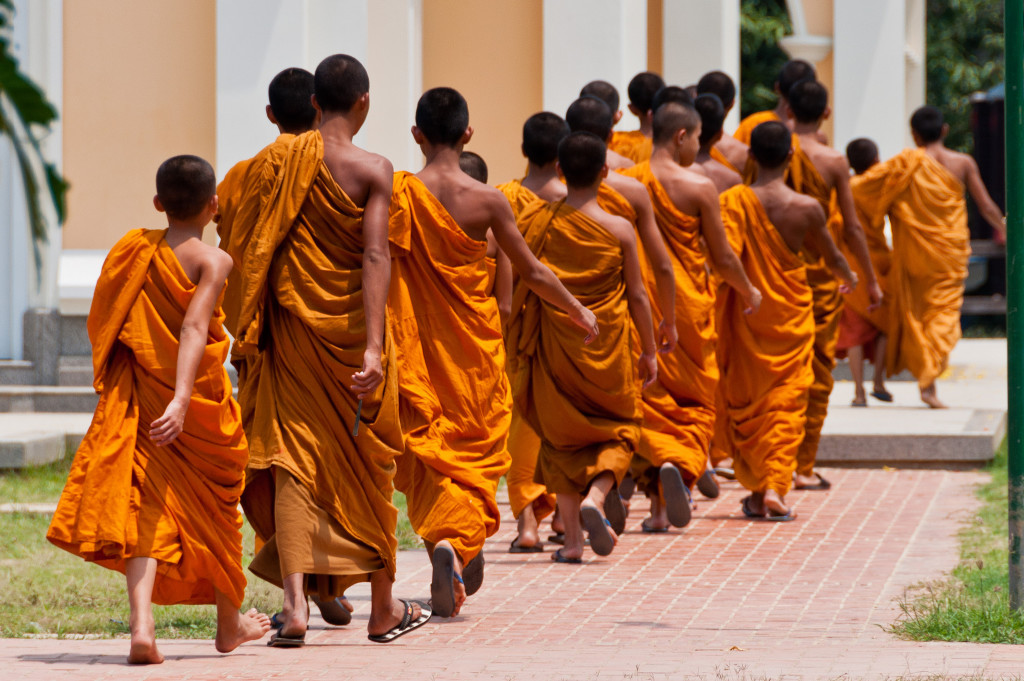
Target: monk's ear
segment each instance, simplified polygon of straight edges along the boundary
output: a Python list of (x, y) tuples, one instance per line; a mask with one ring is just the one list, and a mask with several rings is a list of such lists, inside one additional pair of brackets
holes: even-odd
[[(318, 113), (322, 113), (322, 110), (318, 102), (315, 94), (312, 94), (310, 98), (311, 103)], [(268, 107), (269, 110), (269, 104)]]
[(613, 126), (618, 123), (621, 119), (623, 115), (623, 111), (619, 110), (617, 111), (616, 111), (613, 117)]
[(469, 143), (473, 135), (474, 131), (473, 127), (468, 125), (460, 141), (463, 146)]
[(207, 206), (212, 215), (217, 213), (219, 208), (219, 196), (215, 193), (208, 202)]
[(826, 120), (830, 118), (832, 112), (831, 107), (826, 107), (822, 117), (822, 120)]
[(527, 156), (527, 154), (525, 150), (525, 145), (522, 145), (521, 143), (521, 151), (524, 158), (528, 157)]
[(794, 119), (795, 117), (793, 111), (787, 100), (785, 104), (786, 119)]
[(422, 132), (418, 127), (414, 125), (411, 129), (411, 133), (413, 137), (415, 142), (419, 145), (425, 144), (426, 139)]
[(711, 145), (713, 146), (719, 142), (723, 137), (723, 131), (719, 130), (717, 134), (714, 137)]
[(607, 163), (605, 163), (602, 167), (602, 169), (600, 173), (600, 177), (602, 180), (606, 178), (608, 178), (607, 177), (609, 173), (609, 167)]
[(160, 199), (156, 194), (153, 198), (153, 202), (155, 209), (159, 212), (165, 212), (165, 209)]
[(364, 111), (368, 111), (370, 102), (370, 96), (368, 91), (360, 96), (356, 101), (355, 106), (359, 108), (359, 110)]
[(271, 124), (278, 125), (278, 122), (276, 118), (270, 105), (269, 104), (265, 106), (266, 115)]
[(628, 110), (632, 113), (638, 117), (641, 117), (641, 113), (639, 109), (634, 105), (631, 103), (627, 105)]

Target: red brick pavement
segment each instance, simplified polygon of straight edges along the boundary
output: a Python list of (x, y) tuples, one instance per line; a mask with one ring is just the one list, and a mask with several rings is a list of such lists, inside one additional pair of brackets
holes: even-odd
[[(908, 585), (940, 576), (955, 565), (958, 553), (955, 533), (976, 504), (971, 489), (983, 476), (973, 472), (845, 469), (831, 471), (832, 492), (793, 492), (791, 499), (800, 516), (796, 522), (780, 524), (745, 521), (739, 512), (740, 488), (728, 482), (717, 501), (702, 501), (689, 528), (666, 535), (640, 534), (643, 500), (636, 498), (630, 525), (613, 555), (604, 559), (591, 555), (582, 566), (554, 565), (546, 554), (511, 555), (505, 552), (515, 530), (511, 516), (485, 550), (488, 570), (484, 588), (454, 620), (434, 622), (386, 647), (365, 640), (369, 589), (360, 585), (350, 595), (357, 608), (355, 621), (347, 628), (325, 628), (315, 619), (304, 650), (271, 650), (261, 643), (247, 645), (227, 657), (216, 654), (210, 641), (161, 641), (166, 664), (146, 669), (124, 666), (127, 640), (5, 640), (0, 647), (0, 666), (14, 679), (333, 679), (474, 680), (737, 679), (867, 679), (932, 675), (1018, 677), (1024, 667), (1024, 652), (1013, 646), (919, 643), (896, 640), (882, 629), (897, 617), (896, 599)], [(400, 556), (397, 595), (424, 598), (428, 592), (429, 571), (424, 552), (405, 552)]]

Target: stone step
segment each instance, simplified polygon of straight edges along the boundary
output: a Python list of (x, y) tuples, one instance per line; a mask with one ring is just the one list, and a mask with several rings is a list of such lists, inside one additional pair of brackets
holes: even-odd
[(77, 355), (73, 356), (61, 356), (59, 366), (59, 386), (91, 386), (93, 381), (93, 369), (91, 356), (85, 355)]
[(60, 329), (60, 355), (65, 356), (86, 356), (91, 355), (91, 345), (89, 341), (86, 324), (87, 314), (62, 314)]
[(0, 468), (20, 468), (43, 465), (62, 459), (77, 449), (91, 422), (91, 414), (75, 413), (0, 413)]
[(93, 413), (98, 402), (98, 396), (90, 386), (0, 386), (0, 412), (54, 412)]
[(32, 385), (35, 381), (35, 372), (34, 363), (30, 361), (18, 360), (0, 360), (0, 386), (5, 385)]

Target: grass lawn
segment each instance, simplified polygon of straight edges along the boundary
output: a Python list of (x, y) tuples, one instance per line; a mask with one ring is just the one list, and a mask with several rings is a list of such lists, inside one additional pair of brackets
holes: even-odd
[[(45, 537), (51, 516), (39, 514), (0, 513), (0, 626), (0, 637), (18, 637), (35, 634), (64, 636), (80, 634), (108, 637), (128, 634), (128, 610), (124, 575), (88, 563), (49, 544)], [(66, 460), (34, 469), (0, 472), (0, 503), (57, 502), (72, 460), (70, 455)], [(215, 610), (213, 606), (154, 606), (158, 638), (213, 638), (215, 631)], [(271, 614), (280, 607), (280, 590), (248, 574), (248, 581), (243, 608), (255, 607)], [(414, 548), (422, 545), (408, 523), (403, 495), (396, 493), (394, 501), (399, 510), (399, 548)], [(253, 556), (254, 533), (246, 522), (243, 528), (243, 565), (248, 565)]]
[(951, 641), (1024, 644), (1024, 613), (1014, 613), (1009, 609), (1007, 516), (1008, 512), (1007, 483), (1007, 444), (1005, 438), (988, 470), (993, 478), (976, 492), (984, 504), (974, 519), (961, 533), (961, 561), (947, 580), (923, 585), (900, 604), (903, 614), (892, 628), (892, 632), (903, 638), (921, 641)]

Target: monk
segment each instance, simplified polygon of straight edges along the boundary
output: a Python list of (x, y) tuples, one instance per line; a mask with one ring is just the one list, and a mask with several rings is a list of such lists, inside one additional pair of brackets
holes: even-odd
[[(789, 125), (788, 97), (789, 89), (798, 82), (808, 78), (812, 79), (816, 78), (816, 73), (813, 67), (806, 61), (797, 59), (788, 61), (783, 65), (773, 86), (774, 91), (778, 99), (774, 109), (753, 113), (742, 120), (733, 136), (738, 141), (749, 146), (752, 132), (760, 123), (771, 121), (783, 122)], [(738, 170), (743, 171), (742, 166)]]
[(705, 175), (713, 182), (720, 193), (742, 182), (742, 177), (721, 154), (715, 154), (716, 145), (723, 137), (722, 127), (725, 116), (725, 108), (716, 94), (704, 94), (698, 96), (694, 103), (694, 107), (700, 116), (701, 122), (700, 147), (695, 161), (703, 170)]
[(792, 485), (798, 450), (803, 439), (808, 391), (814, 379), (812, 360), (815, 330), (812, 293), (800, 253), (810, 241), (840, 279), (852, 288), (857, 280), (828, 233), (825, 212), (817, 200), (794, 191), (785, 185), (786, 170), (792, 155), (791, 130), (779, 121), (759, 124), (751, 136), (751, 152), (757, 167), (757, 180), (752, 186), (738, 185), (724, 192), (720, 199), (724, 224), (738, 242), (741, 262), (753, 285), (765, 294), (758, 314), (745, 315), (746, 302), (727, 288), (717, 351), (723, 359), (722, 376), (736, 479), (752, 494), (743, 500), (743, 512), (749, 518), (785, 521), (797, 517), (784, 500)]
[[(594, 97), (604, 102), (612, 113), (612, 128), (620, 121), (623, 114), (619, 109), (620, 99), (618, 91), (612, 84), (602, 80), (595, 80), (584, 86), (579, 93), (580, 98), (588, 96)], [(609, 147), (607, 154), (607, 160), (610, 171), (631, 166), (634, 162), (630, 159), (616, 152)], [(613, 137), (618, 133), (612, 132)]]
[(639, 129), (629, 132), (615, 132), (610, 147), (617, 153), (630, 159), (636, 163), (649, 159), (652, 147), (652, 130), (653, 100), (655, 93), (665, 85), (664, 81), (658, 74), (651, 72), (641, 72), (632, 78), (626, 90), (630, 101), (628, 108), (639, 120)]
[(463, 147), (472, 137), (467, 102), (457, 91), (445, 87), (428, 90), (418, 101), (412, 134), (428, 161), (418, 174), (396, 173), (390, 228), (394, 279), (388, 303), (398, 353), (399, 391), (406, 447), (398, 462), (396, 487), (407, 496), (410, 523), (425, 542), (432, 565), (431, 603), (441, 617), (457, 616), (467, 596), (476, 592), (483, 582), (483, 541), (498, 529), (500, 515), (495, 499), (498, 483), (511, 463), (505, 446), (511, 414), (511, 395), (506, 373), (502, 334), (495, 300), (487, 296), (486, 233), (490, 228), (522, 282), (563, 311), (592, 338), (598, 334), (596, 317), (562, 286), (553, 273), (532, 255), (524, 242), (505, 194), (471, 179), (457, 165)]
[[(718, 97), (724, 108), (723, 122), (735, 105), (736, 88), (732, 79), (725, 73), (721, 71), (711, 71), (701, 77), (697, 84), (697, 95), (712, 94)], [(740, 173), (744, 167), (749, 156), (749, 147), (730, 135), (723, 135), (712, 147), (710, 153), (716, 160), (735, 172)]]
[[(884, 402), (891, 402), (894, 396), (885, 388), (884, 377), (885, 373), (886, 321), (889, 297), (884, 295), (881, 307), (874, 307), (863, 290), (859, 288), (843, 298), (836, 348), (836, 358), (847, 357), (855, 386), (855, 393), (851, 406), (866, 407), (868, 403), (863, 380), (863, 363), (865, 356), (874, 363), (872, 397)], [(891, 250), (887, 242), (882, 222), (872, 223), (865, 214), (865, 197), (861, 196), (859, 177), (879, 162), (878, 148), (872, 140), (859, 137), (848, 144), (846, 150), (847, 160), (855, 175), (850, 183), (858, 218), (865, 233), (875, 273), (885, 294), (885, 281), (891, 265)], [(841, 248), (859, 278), (865, 276), (862, 269), (842, 243)], [(830, 225), (830, 231), (836, 233), (842, 229), (841, 217), (833, 213), (829, 221), (839, 220), (838, 226)]]
[[(553, 204), (534, 203), (520, 217), (530, 249), (561, 278), (572, 293), (588, 300), (597, 312), (602, 335), (593, 343), (581, 349), (570, 317), (519, 283), (516, 288), (508, 336), (514, 378), (516, 407), (532, 422), (542, 441), (536, 479), (556, 494), (565, 528), (564, 546), (551, 556), (558, 563), (581, 563), (584, 546), (583, 526), (593, 551), (600, 556), (610, 555), (618, 541), (604, 513), (605, 499), (625, 474), (639, 441), (635, 370), (646, 387), (657, 377), (655, 335), (641, 275), (633, 224), (604, 212), (597, 204), (597, 193), (607, 169), (605, 144), (598, 136), (585, 132), (572, 132), (558, 147), (559, 166), (568, 186), (568, 198)], [(638, 367), (634, 368), (629, 317), (633, 320), (642, 344)]]
[[(609, 172), (602, 182), (598, 194), (598, 204), (603, 211), (624, 218), (634, 225), (638, 237), (643, 248), (640, 257), (642, 271), (651, 284), (648, 293), (652, 300), (659, 300), (659, 309), (667, 311), (658, 325), (659, 350), (663, 353), (674, 351), (678, 338), (675, 316), (675, 272), (663, 238), (655, 221), (654, 211), (647, 190), (639, 181), (621, 174)], [(573, 132), (581, 131), (590, 132), (607, 141), (611, 139), (613, 116), (604, 101), (585, 95), (572, 103), (566, 112), (566, 121)], [(608, 503), (605, 510), (615, 532), (620, 535), (624, 530), (635, 485), (631, 475), (627, 475), (617, 493), (606, 497)], [(605, 162), (612, 168), (611, 151)]]
[[(500, 319), (503, 327), (507, 321), (510, 306), (512, 277), (511, 265), (498, 246), (490, 229), (487, 234), (487, 247), (486, 264), (490, 277), (490, 293), (498, 302)], [(473, 152), (463, 151), (459, 159), (459, 164), (462, 171), (479, 182), (487, 185), (488, 175), (488, 169), (485, 160), (479, 155)]]
[(917, 378), (922, 401), (933, 409), (946, 407), (937, 397), (936, 380), (947, 367), (949, 354), (960, 337), (959, 317), (970, 250), (964, 191), (969, 192), (983, 218), (997, 231), (1005, 235), (1005, 217), (987, 192), (974, 159), (944, 147), (944, 139), (949, 130), (940, 111), (934, 107), (923, 107), (914, 112), (910, 124), (916, 146), (868, 170), (857, 183), (872, 221), (888, 213), (893, 235), (893, 253), (888, 285), (892, 296), (886, 366), (890, 377), (907, 368)]
[[(881, 305), (883, 295), (878, 282), (850, 188), (848, 162), (842, 154), (820, 142), (818, 135), (822, 123), (829, 113), (827, 89), (816, 80), (806, 79), (790, 88), (788, 99), (795, 148), (789, 168), (788, 184), (797, 191), (817, 199), (828, 216), (834, 206), (842, 221), (842, 240), (854, 257), (864, 275), (863, 284), (871, 310)], [(835, 352), (842, 301), (839, 285), (823, 256), (809, 247), (804, 254), (807, 265), (807, 275), (814, 297), (815, 338), (813, 367), (814, 381), (810, 392), (806, 415), (805, 438), (798, 453), (795, 488), (807, 490), (828, 490), (832, 485), (814, 469), (822, 428), (826, 417), (829, 399), (834, 383), (832, 372), (835, 364)]]
[[(517, 535), (510, 544), (509, 553), (535, 553), (544, 551), (539, 534), (539, 522), (557, 511), (555, 496), (534, 480), (540, 445), (540, 440), (530, 423), (513, 409), (507, 444), (511, 462), (506, 478), (511, 509), (517, 521)], [(565, 120), (556, 114), (548, 112), (540, 112), (529, 117), (523, 125), (521, 150), (528, 163), (526, 177), (497, 186), (509, 201), (517, 222), (520, 213), (529, 205), (538, 201), (557, 201), (566, 197), (566, 188), (557, 171), (557, 146), (570, 132)], [(551, 521), (553, 533), (548, 541), (564, 542), (563, 525), (556, 514)]]
[[(690, 169), (698, 154), (702, 119), (692, 106), (669, 102), (656, 109), (653, 121), (654, 149), (651, 159), (625, 172), (645, 185), (654, 208), (657, 225), (668, 247), (675, 275), (675, 318), (680, 340), (674, 351), (660, 355), (658, 380), (643, 394), (643, 424), (639, 466), (634, 465), (634, 476), (651, 501), (651, 516), (642, 523), (646, 532), (664, 532), (669, 526), (684, 527), (691, 517), (691, 489), (707, 470), (708, 456), (714, 427), (715, 391), (719, 376), (715, 353), (714, 306), (716, 297), (707, 266), (718, 272), (725, 282), (737, 290), (749, 313), (758, 310), (762, 293), (750, 282), (735, 252), (731, 250), (722, 227), (717, 190), (712, 180)], [(653, 309), (655, 321), (662, 317), (662, 309)]]
[(229, 344), (218, 302), (232, 264), (230, 256), (202, 242), (202, 232), (218, 209), (215, 174), (209, 163), (195, 156), (176, 156), (164, 162), (157, 171), (155, 208), (167, 215), (167, 230), (132, 230), (109, 253), (97, 282), (87, 327), (93, 350), (94, 387), (101, 396), (91, 426), (78, 450), (46, 537), (51, 543), (80, 557), (126, 575), (130, 613), (130, 664), (160, 663), (164, 659), (157, 646), (152, 604), (217, 604), (216, 650), (227, 653), (245, 642), (261, 638), (270, 628), (269, 618), (253, 609), (240, 614), (246, 583), (241, 564), (241, 515), (238, 510), (247, 456), (246, 439), (224, 364)]
[[(236, 342), (239, 354), (249, 355), (252, 422), (247, 424), (251, 458), (242, 505), (257, 534), (267, 542), (249, 567), (256, 575), (284, 589), (283, 610), (271, 646), (303, 646), (309, 612), (307, 594), (329, 603), (355, 583), (370, 581), (372, 603), (367, 632), (371, 641), (386, 643), (425, 624), (432, 612), (426, 605), (394, 598), (397, 510), (392, 503), (396, 459), (403, 445), (399, 420), (395, 346), (385, 324), (385, 306), (389, 288), (388, 221), (393, 169), (386, 159), (356, 147), (351, 141), (368, 116), (369, 78), (361, 63), (347, 54), (324, 58), (315, 71), (313, 103), (321, 115), (320, 128), (294, 138), (281, 166), (273, 194), (260, 214), (243, 258), (243, 295)], [(239, 214), (252, 208), (242, 203)]]

